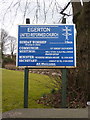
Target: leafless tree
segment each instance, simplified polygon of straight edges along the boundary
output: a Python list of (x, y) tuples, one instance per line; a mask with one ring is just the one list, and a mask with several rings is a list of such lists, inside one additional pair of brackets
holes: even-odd
[(12, 52), (11, 53), (12, 58), (14, 54), (16, 49), (16, 38), (12, 36), (9, 36), (7, 32), (3, 29), (1, 29), (1, 50), (2, 58), (4, 54), (8, 51)]
[[(52, 0), (48, 1), (48, 5), (46, 0), (34, 0), (36, 1), (32, 0), (33, 1), (27, 0), (24, 1), (20, 0), (16, 0), (16, 3), (15, 1), (11, 1), (11, 3), (8, 3), (7, 1), (8, 5), (9, 6), (5, 7), (6, 5), (6, 3), (5, 0), (3, 4), (4, 4), (5, 10), (3, 13), (4, 13), (3, 16), (3, 23), (7, 17), (7, 14), (10, 14), (11, 18), (10, 21), (12, 24), (13, 25), (15, 21), (15, 19), (17, 19), (19, 15), (22, 19), (21, 22), (24, 23), (24, 22), (26, 18), (26, 17), (31, 18), (31, 23), (36, 23), (34, 24), (43, 23), (48, 23), (48, 21), (50, 22), (49, 18), (50, 20), (51, 18), (51, 23), (56, 23), (56, 24), (61, 22), (63, 17), (63, 16), (67, 16), (67, 17), (71, 16), (71, 9), (69, 6), (71, 3), (70, 1), (65, 4), (64, 6), (60, 5), (60, 3), (56, 0)], [(69, 8), (70, 8), (68, 11), (66, 11), (68, 7)], [(14, 13), (12, 16), (12, 12)]]
[(8, 33), (3, 29), (1, 29), (1, 50), (2, 58), (6, 50), (7, 45)]
[(16, 38), (12, 36), (10, 36), (8, 37), (9, 45), (8, 46), (10, 47), (8, 47), (11, 54), (11, 57), (12, 59), (16, 49)]

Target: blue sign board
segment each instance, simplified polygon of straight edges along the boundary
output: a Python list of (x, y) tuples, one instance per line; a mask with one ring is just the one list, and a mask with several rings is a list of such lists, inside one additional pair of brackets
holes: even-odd
[(17, 66), (23, 66), (40, 67), (53, 67), (62, 68), (66, 67), (69, 68), (76, 67), (76, 53), (75, 36), (75, 26), (74, 24), (72, 25), (63, 24), (59, 25), (19, 25), (18, 28), (18, 47), (17, 62)]

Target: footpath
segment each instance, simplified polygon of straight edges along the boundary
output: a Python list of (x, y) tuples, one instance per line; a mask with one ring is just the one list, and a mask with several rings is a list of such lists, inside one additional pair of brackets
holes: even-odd
[(88, 108), (78, 109), (69, 109), (67, 108), (68, 109), (61, 108), (63, 109), (53, 109), (55, 108), (51, 109), (45, 109), (47, 108), (43, 109), (29, 109), (23, 108), (25, 109), (17, 109), (6, 112), (2, 114), (2, 117), (5, 118), (88, 118)]

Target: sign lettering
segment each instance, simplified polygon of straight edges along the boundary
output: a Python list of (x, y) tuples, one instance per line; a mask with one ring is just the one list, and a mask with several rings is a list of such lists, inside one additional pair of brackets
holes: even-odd
[(75, 36), (75, 26), (73, 25), (65, 25), (61, 24), (63, 25), (19, 25), (18, 28), (18, 49), (17, 62), (17, 66), (23, 66), (40, 67), (58, 67), (63, 68), (65, 67), (69, 68), (76, 67), (76, 53)]

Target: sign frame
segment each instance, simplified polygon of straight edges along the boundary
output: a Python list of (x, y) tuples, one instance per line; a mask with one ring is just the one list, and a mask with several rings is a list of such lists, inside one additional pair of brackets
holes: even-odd
[[(43, 68), (44, 70), (46, 68), (47, 69), (51, 68), (54, 69), (58, 68), (56, 69), (63, 68), (76, 68), (76, 35), (75, 28), (75, 24), (19, 24), (18, 26), (23, 25), (28, 26), (29, 25), (29, 26), (33, 25), (34, 26), (38, 26), (43, 25), (41, 26), (46, 25), (46, 26), (51, 25), (52, 27), (52, 25), (56, 26), (54, 25), (70, 25), (68, 26), (73, 25), (74, 27), (74, 47), (73, 45), (74, 49), (74, 52), (73, 50), (74, 53), (73, 52), (74, 55), (74, 59), (75, 63), (74, 61), (75, 66), (18, 66), (18, 51), (19, 53), (18, 46), (18, 38), (17, 41), (17, 48), (16, 61), (16, 66), (20, 68), (28, 68), (37, 69), (35, 68), (41, 69)], [(17, 33), (18, 34), (19, 30), (18, 28)], [(18, 36), (19, 35), (17, 35), (17, 36)]]

